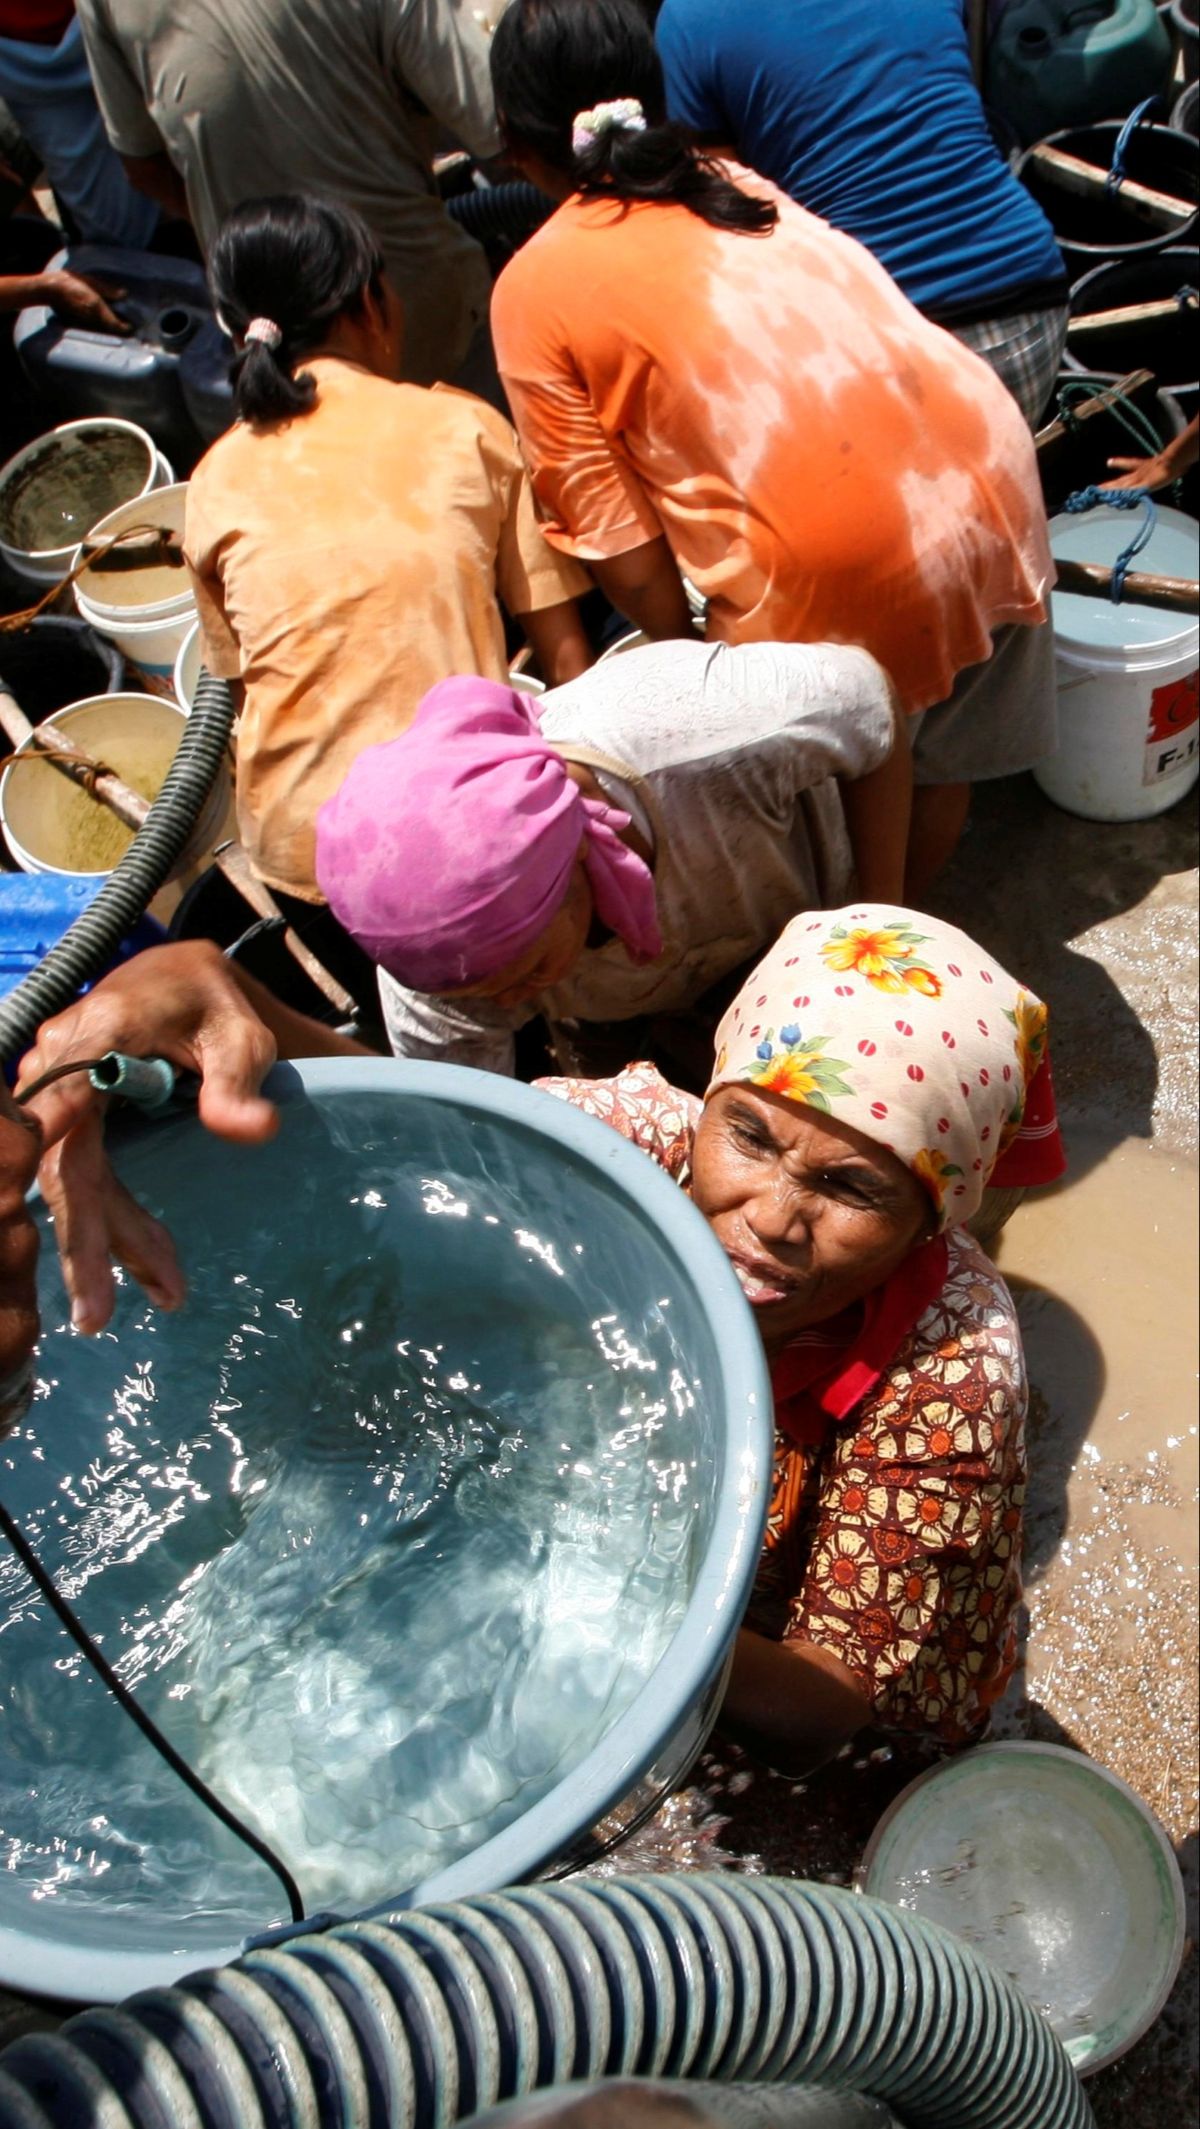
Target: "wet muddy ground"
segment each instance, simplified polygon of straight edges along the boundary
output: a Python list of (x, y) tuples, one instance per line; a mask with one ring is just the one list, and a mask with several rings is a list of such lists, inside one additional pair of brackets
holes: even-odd
[[(1190, 799), (1156, 821), (1118, 827), (1085, 823), (1056, 811), (1025, 777), (982, 789), (973, 824), (936, 900), (1051, 1003), (1056, 1082), (1073, 1164), (1068, 1182), (1025, 1202), (997, 1250), (1019, 1302), (1033, 1383), (1027, 1561), (1028, 1632), (1023, 1665), (999, 1712), (998, 1733), (1076, 1744), (1129, 1781), (1157, 1812), (1181, 1858), (1189, 1893), (1189, 1950), (1165, 2015), (1129, 2056), (1088, 2084), (1098, 2129), (1180, 2129), (1196, 2120), (1196, 1348), (1196, 806)], [(803, 1784), (761, 1770), (717, 1737), (692, 1779), (619, 1855), (617, 1869), (721, 1868), (848, 1881), (879, 1813), (927, 1760), (881, 1747), (843, 1760)], [(47, 2014), (0, 1997), (0, 2039)]]

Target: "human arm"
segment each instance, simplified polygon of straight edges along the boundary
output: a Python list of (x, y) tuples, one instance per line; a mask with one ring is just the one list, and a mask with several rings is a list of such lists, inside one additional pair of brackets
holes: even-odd
[(623, 553), (591, 561), (592, 573), (610, 603), (650, 639), (656, 641), (690, 637), (693, 632), (691, 615), (682, 580), (666, 539), (661, 535)]
[(415, 98), (477, 158), (485, 159), (499, 155), (502, 145), (491, 86), (488, 32), (469, 0), (391, 0), (386, 12), (392, 25), (391, 61), (393, 74), (399, 86)]
[(774, 1641), (746, 1627), (738, 1632), (730, 1678), (719, 1716), (720, 1724), (781, 1773), (804, 1776), (826, 1762), (871, 1719), (870, 1699), (863, 1685), (832, 1653), (800, 1640)]
[(857, 777), (841, 776), (838, 780), (859, 895), (868, 902), (902, 902), (912, 802), (913, 766), (906, 718), (895, 690), (889, 686), (889, 703), (892, 726), (892, 745), (880, 764)]
[(501, 514), (496, 559), (497, 590), (506, 609), (522, 627), (546, 685), (557, 686), (579, 676), (594, 660), (576, 602), (591, 588), (591, 578), (579, 562), (550, 546), (539, 523), (532, 489), (513, 427), (490, 409), (480, 410), (485, 427), (488, 452)]
[(126, 176), (135, 190), (158, 205), (167, 218), (188, 222), (191, 218), (186, 189), (183, 180), (164, 149), (140, 156), (121, 155), (121, 160)]
[(93, 330), (126, 336), (133, 328), (111, 308), (109, 299), (116, 301), (125, 295), (125, 289), (65, 270), (50, 270), (36, 274), (0, 276), (0, 312), (11, 313), (30, 305), (45, 305), (59, 318)]
[(1141, 487), (1155, 489), (1168, 485), (1179, 479), (1196, 464), (1200, 453), (1200, 414), (1155, 454), (1146, 458), (1110, 457), (1106, 465), (1120, 470), (1120, 477), (1103, 483), (1105, 487), (1121, 490)]
[(0, 1436), (21, 1417), (28, 1395), (28, 1363), (38, 1331), (36, 1266), (39, 1240), (25, 1199), (35, 1177), (42, 1145), (38, 1120), (17, 1106), (0, 1074)]
[(539, 671), (547, 686), (560, 686), (580, 676), (593, 662), (593, 653), (574, 598), (517, 617), (527, 638)]
[(410, 990), (381, 968), (379, 975), (379, 993), (385, 1032), (394, 1056), (461, 1065), (511, 1078), (515, 1072), (515, 1033), (535, 1015), (535, 1008), (509, 1010), (483, 997), (457, 1001)]
[[(199, 1116), (214, 1134), (251, 1145), (273, 1136), (279, 1122), (275, 1108), (258, 1090), (275, 1057), (367, 1055), (361, 1046), (285, 1006), (205, 940), (150, 949), (111, 973), (87, 997), (43, 1025), (22, 1064), (18, 1092), (55, 1066), (115, 1049), (137, 1056), (159, 1055), (200, 1077)], [(177, 1306), (185, 1289), (170, 1237), (116, 1181), (103, 1150), (103, 1102), (82, 1072), (64, 1078), (31, 1099), (30, 1112), (42, 1130), (46, 1149), (38, 1177), (50, 1211), (76, 1326), (91, 1333), (102, 1329), (112, 1312), (114, 1261), (124, 1265), (163, 1307)]]

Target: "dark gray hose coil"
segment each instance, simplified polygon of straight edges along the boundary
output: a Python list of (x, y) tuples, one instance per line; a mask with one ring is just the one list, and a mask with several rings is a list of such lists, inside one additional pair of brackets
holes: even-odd
[(897, 1908), (820, 1885), (702, 1873), (519, 1888), (299, 1937), (173, 1988), (146, 1991), (119, 2009), (83, 2012), (54, 2036), (25, 2036), (0, 2054), (0, 2121), (6, 2129), (441, 2129), (513, 2095), (572, 2079), (623, 2075), (820, 2086), (871, 2095), (891, 2105), (908, 2129), (1088, 2129), (1094, 2119), (1076, 2075), (1053, 2033), (1017, 1991), (950, 1935)]
[(193, 829), (227, 750), (235, 711), (228, 684), (202, 671), (180, 745), (146, 820), (99, 893), (37, 967), (0, 1004), (0, 1062), (16, 1056), (32, 1040), (41, 1023), (71, 1003), (80, 988), (105, 967), (167, 877)]
[(477, 189), (453, 196), (445, 202), (447, 212), (467, 233), (481, 241), (491, 238), (506, 238), (512, 241), (523, 241), (554, 213), (555, 202), (531, 183), (513, 182)]

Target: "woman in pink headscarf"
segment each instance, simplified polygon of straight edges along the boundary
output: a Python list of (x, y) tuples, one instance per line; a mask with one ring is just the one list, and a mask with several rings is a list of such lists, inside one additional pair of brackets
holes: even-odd
[(702, 1104), (639, 1065), (610, 1080), (541, 1082), (639, 1144), (686, 1188), (726, 1251), (754, 1313), (771, 1363), (778, 1426), (774, 1485), (760, 1574), (738, 1642), (724, 1716), (785, 1767), (815, 1766), (867, 1723), (960, 1745), (979, 1735), (1014, 1666), (1021, 1541), (1026, 1391), (1019, 1327), (1008, 1289), (963, 1224), (979, 1212), (987, 1186), (1052, 1180), (1064, 1165), (1044, 1059), (1046, 1008), (958, 929), (903, 909), (864, 905), (794, 919), (745, 985), (719, 1026), (714, 1071)]
[(317, 819), (318, 885), (339, 922), (380, 967), (385, 1026), (395, 1053), (512, 1072), (516, 1031), (539, 1013), (550, 1024), (561, 1069), (576, 1070), (607, 1044), (601, 1070), (656, 1049), (696, 1087), (705, 1084), (715, 1021), (743, 973), (797, 910), (839, 903), (851, 893), (898, 894), (902, 880), (911, 774), (905, 730), (883, 671), (868, 653), (838, 645), (708, 645), (694, 640), (644, 646), (598, 666), (535, 702), (482, 677), (449, 679), (429, 691), (407, 731), (361, 754)]

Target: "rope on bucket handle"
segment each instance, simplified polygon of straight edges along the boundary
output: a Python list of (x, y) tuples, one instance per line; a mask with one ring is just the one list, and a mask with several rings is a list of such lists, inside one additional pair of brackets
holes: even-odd
[[(79, 558), (63, 577), (55, 583), (31, 606), (0, 616), (0, 634), (21, 632), (52, 606), (86, 571), (105, 559), (127, 541), (147, 533), (161, 536), (165, 528), (148, 523), (121, 528), (93, 546), (87, 538), (81, 544)], [(174, 551), (168, 538), (158, 558), (174, 566)]]
[(1115, 196), (1126, 177), (1125, 158), (1132, 137), (1136, 129), (1161, 102), (1159, 95), (1155, 94), (1146, 98), (1134, 109), (1121, 128), (1115, 144), (1110, 168), (1105, 181), (1105, 192), (1111, 198)]
[(1122, 600), (1126, 575), (1133, 560), (1149, 543), (1157, 525), (1157, 510), (1148, 488), (1117, 489), (1089, 486), (1068, 496), (1063, 507), (1068, 514), (1080, 514), (1098, 506), (1106, 505), (1119, 509), (1130, 509), (1143, 506), (1145, 514), (1133, 537), (1113, 563), (1109, 596), (1114, 604)]

